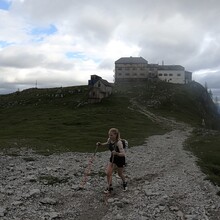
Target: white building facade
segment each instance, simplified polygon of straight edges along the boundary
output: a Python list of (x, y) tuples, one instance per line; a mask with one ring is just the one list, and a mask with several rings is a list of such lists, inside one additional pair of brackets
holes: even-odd
[(148, 64), (148, 61), (146, 60), (142, 57), (123, 57), (116, 61), (115, 62), (115, 83), (122, 82), (138, 80), (148, 80), (159, 79), (166, 82), (182, 84), (188, 83), (192, 81), (192, 73), (188, 71), (187, 70), (186, 72), (184, 67), (179, 65), (164, 65), (152, 64)]
[(169, 83), (185, 84), (185, 68), (181, 66), (177, 65), (160, 65), (158, 69), (158, 78), (162, 80), (162, 81), (171, 82)]
[(132, 79), (144, 79), (148, 78), (149, 74), (148, 66), (148, 62), (144, 59), (141, 57), (124, 57), (122, 58), (121, 58), (115, 62), (115, 81), (119, 82), (122, 81), (128, 81)]

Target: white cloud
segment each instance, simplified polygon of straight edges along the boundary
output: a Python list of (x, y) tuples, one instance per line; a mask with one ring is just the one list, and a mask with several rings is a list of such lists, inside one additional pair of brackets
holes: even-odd
[[(96, 0), (92, 1), (86, 0), (53, 0), (52, 4), (50, 0), (9, 0), (11, 4), (9, 10), (0, 10), (0, 78), (5, 84), (1, 84), (1, 88), (16, 88), (16, 85), (24, 87), (33, 84), (37, 79), (42, 86), (80, 84), (86, 84), (91, 74), (97, 74), (110, 81), (113, 79), (114, 62), (122, 56), (142, 56), (151, 63), (159, 63), (163, 61), (167, 64), (179, 64), (185, 66), (187, 70), (193, 71), (194, 78), (202, 81), (206, 80), (210, 87), (215, 86), (220, 78), (220, 65), (218, 59), (220, 55), (220, 26), (218, 26), (220, 1), (216, 0), (200, 0), (191, 1), (187, 0), (181, 1), (172, 0), (162, 1), (141, 0), (137, 1), (131, 0), (106, 1)], [(46, 30), (37, 32), (33, 34), (33, 30)], [(49, 33), (50, 27), (53, 32)]]

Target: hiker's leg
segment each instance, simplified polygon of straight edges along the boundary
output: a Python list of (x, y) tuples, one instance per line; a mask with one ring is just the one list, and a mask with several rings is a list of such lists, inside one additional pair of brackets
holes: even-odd
[(127, 189), (127, 182), (125, 181), (125, 177), (123, 173), (124, 168), (123, 167), (119, 167), (118, 170), (118, 174), (121, 178), (123, 182), (122, 187), (123, 185), (123, 191), (127, 191), (128, 187)]
[(114, 168), (113, 163), (109, 162), (106, 170), (107, 180), (107, 182), (109, 186), (112, 185), (112, 178), (113, 166)]
[(121, 178), (124, 183), (125, 181), (125, 177), (123, 173), (124, 168), (122, 167), (118, 167), (118, 174), (120, 178)]

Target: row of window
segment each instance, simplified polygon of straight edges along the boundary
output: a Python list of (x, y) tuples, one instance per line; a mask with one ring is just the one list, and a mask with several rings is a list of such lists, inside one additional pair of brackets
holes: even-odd
[(146, 68), (142, 67), (138, 68), (134, 67), (130, 68), (131, 67), (127, 67), (121, 68), (123, 67), (118, 67), (117, 69), (118, 71), (125, 70), (139, 70), (137, 69), (142, 70), (146, 70)]
[(151, 76), (156, 76), (156, 74), (151, 72), (147, 74), (145, 73), (123, 73), (125, 74), (121, 73), (117, 73), (117, 76), (149, 76), (153, 77)]
[(143, 68), (150, 67), (146, 64), (130, 64), (126, 63), (128, 64), (118, 64), (115, 66), (116, 68), (123, 67), (145, 67)]
[[(150, 74), (142, 73), (130, 73), (126, 72), (128, 73), (117, 73), (118, 76), (124, 76), (122, 75), (127, 76), (149, 76), (147, 75), (153, 76), (157, 74), (153, 73), (148, 73)], [(163, 73), (159, 73), (158, 76), (171, 76), (171, 77), (175, 74), (169, 73), (170, 74), (166, 73), (162, 74)], [(182, 75), (179, 73), (176, 75), (179, 77)]]
[(146, 76), (146, 74), (145, 73), (141, 73), (137, 74), (138, 73), (131, 73), (133, 74), (127, 73), (123, 74), (121, 73), (116, 74), (119, 76), (125, 75), (126, 76), (134, 75), (132, 76), (138, 76), (136, 75), (142, 76)]
[[(173, 74), (171, 73), (167, 74), (169, 73), (163, 73), (165, 74), (159, 73), (158, 76), (173, 76)], [(181, 76), (180, 72), (179, 74), (178, 72), (177, 76)]]
[(124, 70), (146, 70), (157, 71), (157, 68), (153, 68), (139, 67), (140, 68), (134, 67), (117, 67), (118, 72), (119, 71)]

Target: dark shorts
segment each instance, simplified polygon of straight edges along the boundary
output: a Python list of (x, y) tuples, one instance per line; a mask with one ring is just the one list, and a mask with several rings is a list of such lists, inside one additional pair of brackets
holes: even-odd
[[(114, 156), (114, 160), (112, 157), (111, 155), (110, 160), (110, 162), (116, 164), (116, 166), (120, 168), (125, 166), (125, 157)], [(113, 161), (111, 160), (113, 159)]]

